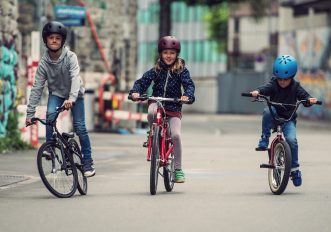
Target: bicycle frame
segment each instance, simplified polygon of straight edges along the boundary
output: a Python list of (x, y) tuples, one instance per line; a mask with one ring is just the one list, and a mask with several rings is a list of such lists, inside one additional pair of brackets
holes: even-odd
[[(164, 166), (168, 165), (168, 159), (173, 149), (173, 145), (171, 139), (169, 131), (170, 131), (168, 120), (164, 109), (161, 103), (157, 101), (157, 105), (156, 116), (152, 125), (151, 132), (149, 136), (147, 160), (150, 161), (151, 159), (152, 144), (154, 132), (155, 131), (154, 129), (159, 126), (161, 128), (160, 157), (160, 166)], [(171, 147), (167, 148), (167, 146), (169, 142)]]
[[(134, 100), (132, 101), (138, 100), (142, 101), (149, 100), (156, 102), (157, 107), (156, 111), (156, 115), (153, 122), (148, 139), (148, 144), (147, 161), (151, 161), (151, 157), (153, 140), (154, 132), (156, 127), (160, 127), (161, 128), (160, 155), (160, 166), (164, 166), (163, 167), (168, 165), (168, 159), (173, 149), (173, 145), (171, 139), (171, 134), (169, 126), (168, 120), (165, 109), (164, 108), (162, 102), (168, 101), (169, 102), (180, 102), (180, 100), (176, 98), (170, 98), (156, 97), (144, 95), (137, 98), (138, 99), (133, 99), (131, 95), (128, 96), (129, 100)], [(170, 144), (169, 148), (168, 149), (169, 142)]]
[(275, 165), (273, 164), (274, 156), (274, 150), (275, 144), (279, 143), (281, 141), (285, 141), (284, 135), (283, 135), (282, 131), (282, 127), (281, 125), (277, 125), (276, 134), (277, 132), (276, 136), (271, 142), (270, 146), (268, 150), (269, 160), (269, 164), (271, 165)]

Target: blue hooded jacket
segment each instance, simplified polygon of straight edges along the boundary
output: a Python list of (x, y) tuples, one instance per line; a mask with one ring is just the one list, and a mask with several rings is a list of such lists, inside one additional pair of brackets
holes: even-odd
[[(161, 70), (157, 70), (153, 68), (144, 73), (141, 79), (136, 80), (133, 87), (130, 91), (130, 94), (134, 93), (138, 93), (141, 95), (145, 93), (152, 82), (154, 82), (152, 95), (156, 97), (176, 98), (180, 98), (182, 96), (187, 96), (189, 99), (189, 104), (191, 104), (195, 101), (194, 90), (195, 92), (195, 87), (194, 83), (191, 78), (188, 70), (185, 66), (181, 73), (175, 73), (170, 71), (170, 67), (160, 61)], [(170, 111), (177, 112), (181, 112), (182, 107), (182, 103), (172, 102), (165, 102), (164, 105), (165, 109)], [(182, 87), (182, 86), (184, 91), (182, 94)]]

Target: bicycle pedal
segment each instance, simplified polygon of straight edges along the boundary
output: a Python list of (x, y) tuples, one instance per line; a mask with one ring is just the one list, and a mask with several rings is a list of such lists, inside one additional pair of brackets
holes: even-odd
[(267, 148), (261, 147), (257, 147), (256, 146), (255, 151), (266, 151), (269, 149)]
[(264, 168), (273, 169), (276, 167), (274, 165), (266, 164), (262, 164), (261, 163), (260, 168)]

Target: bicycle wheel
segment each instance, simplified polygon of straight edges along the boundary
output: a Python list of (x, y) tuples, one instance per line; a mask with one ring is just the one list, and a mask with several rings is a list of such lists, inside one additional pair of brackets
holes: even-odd
[[(174, 158), (173, 153), (171, 153), (168, 158), (168, 165), (164, 167), (163, 168), (164, 183), (166, 191), (169, 192), (171, 192), (173, 189), (175, 180), (174, 182)], [(169, 141), (167, 144), (167, 150), (169, 149), (172, 144)]]
[(151, 159), (150, 178), (150, 191), (151, 195), (155, 195), (157, 190), (158, 178), (159, 165), (160, 159), (159, 161), (160, 153), (160, 133), (161, 129), (160, 127), (156, 127), (154, 130), (153, 139), (152, 150)]
[(273, 169), (269, 169), (268, 174), (269, 187), (274, 194), (279, 195), (283, 193), (287, 186), (289, 179), (291, 168), (291, 151), (289, 146), (287, 142), (283, 141), (280, 141), (275, 144), (273, 151), (274, 154), (273, 159), (273, 165), (276, 167)]
[(86, 195), (87, 193), (88, 186), (87, 183), (87, 179), (84, 175), (83, 171), (82, 156), (80, 148), (76, 140), (74, 139), (70, 139), (68, 142), (70, 145), (73, 152), (73, 159), (77, 169), (77, 174), (78, 179), (77, 188), (80, 194), (82, 195)]
[[(40, 148), (38, 152), (37, 159), (37, 164), (39, 173), (42, 180), (45, 186), (51, 193), (57, 197), (62, 198), (67, 198), (72, 196), (75, 192), (77, 188), (77, 170), (72, 158), (67, 156), (62, 153), (60, 145), (54, 142), (50, 141), (43, 144)], [(50, 155), (48, 156), (44, 155), (47, 151)]]

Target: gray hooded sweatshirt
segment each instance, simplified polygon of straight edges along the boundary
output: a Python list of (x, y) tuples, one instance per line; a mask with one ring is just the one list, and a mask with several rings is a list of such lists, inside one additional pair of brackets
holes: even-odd
[(79, 74), (80, 70), (76, 54), (63, 46), (61, 55), (57, 61), (52, 61), (47, 51), (43, 55), (39, 63), (35, 77), (35, 80), (31, 92), (29, 99), (29, 103), (27, 107), (27, 118), (32, 118), (34, 115), (36, 110), (35, 109), (39, 103), (41, 98), (42, 93), (47, 80), (49, 94), (57, 96), (75, 102), (78, 97), (82, 97), (85, 91), (81, 78)]

